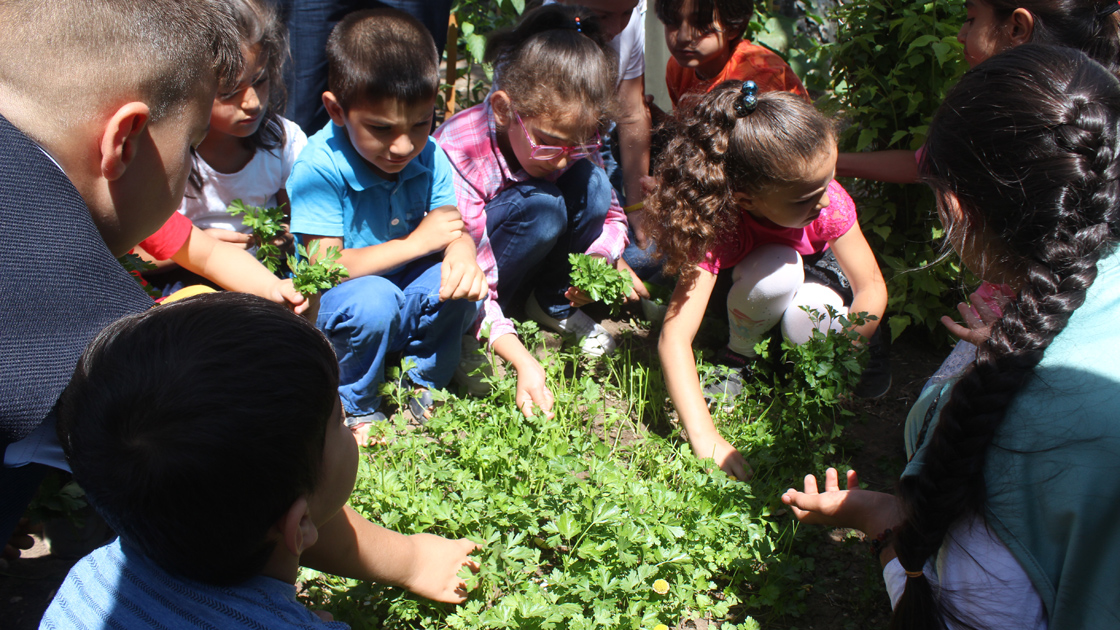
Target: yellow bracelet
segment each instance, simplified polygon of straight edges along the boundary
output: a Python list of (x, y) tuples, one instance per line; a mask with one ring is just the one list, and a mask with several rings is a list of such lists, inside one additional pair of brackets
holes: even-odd
[(624, 212), (627, 214), (644, 208), (644, 201), (641, 201), (623, 208)]

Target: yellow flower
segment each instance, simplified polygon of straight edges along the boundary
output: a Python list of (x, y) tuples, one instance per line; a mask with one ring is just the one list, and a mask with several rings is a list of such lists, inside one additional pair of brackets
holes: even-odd
[(652, 589), (657, 593), (663, 595), (668, 594), (670, 586), (666, 580), (662, 579), (658, 579), (653, 582)]
[(658, 625), (654, 626), (653, 630), (669, 630), (668, 626), (664, 624), (656, 624)]

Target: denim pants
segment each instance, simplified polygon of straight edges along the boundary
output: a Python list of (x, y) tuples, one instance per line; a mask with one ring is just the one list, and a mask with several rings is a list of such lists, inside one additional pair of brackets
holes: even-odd
[(415, 365), (407, 374), (414, 384), (431, 388), (446, 388), (460, 359), (461, 337), (476, 319), (480, 303), (463, 300), (439, 301), (441, 262), (430, 257), (412, 262), (390, 276), (364, 276), (347, 281), (323, 294), (316, 324), (331, 342), (340, 363), (340, 396), (347, 413), (356, 417), (377, 412), (381, 400), (379, 389), (384, 380), (386, 355), (403, 351), (403, 359)]
[(573, 310), (564, 294), (570, 286), (568, 253), (584, 253), (601, 234), (606, 215), (611, 203), (611, 186), (604, 171), (586, 159), (578, 161), (554, 182), (532, 179), (518, 183), (498, 193), (486, 206), (487, 228), (498, 271), (498, 302), (505, 312), (509, 310), (518, 291), (527, 278), (531, 279), (537, 301), (546, 313), (557, 320), (567, 318)]
[(309, 136), (321, 129), (329, 119), (322, 103), (322, 93), (327, 90), (327, 68), (326, 45), (330, 33), (336, 24), (347, 14), (362, 9), (392, 7), (408, 13), (422, 22), (432, 35), (441, 57), (446, 43), (449, 16), (452, 0), (278, 0), (289, 31), (291, 59), (286, 67), (284, 78), (289, 96), (285, 117), (296, 122)]

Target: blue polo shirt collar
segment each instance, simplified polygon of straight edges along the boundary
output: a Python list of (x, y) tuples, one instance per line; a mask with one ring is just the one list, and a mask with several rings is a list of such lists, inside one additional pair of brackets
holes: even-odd
[(406, 181), (426, 174), (431, 175), (433, 171), (420, 163), (419, 156), (411, 160), (399, 174), (397, 180), (393, 181), (384, 179), (370, 168), (363, 157), (358, 153), (351, 143), (345, 127), (335, 125), (332, 121), (332, 131), (334, 143), (345, 159), (335, 161), (341, 175), (351, 189), (359, 192), (375, 186), (391, 190), (395, 190)]

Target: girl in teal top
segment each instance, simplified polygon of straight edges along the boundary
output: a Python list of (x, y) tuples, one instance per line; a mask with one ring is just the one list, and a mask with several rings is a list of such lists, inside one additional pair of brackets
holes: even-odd
[(824, 492), (818, 493), (814, 477), (807, 477), (804, 492), (790, 490), (782, 497), (801, 521), (855, 527), (876, 538), (888, 585), (897, 598), (891, 628), (1100, 628), (1120, 626), (1120, 484), (1120, 328), (1115, 324), (1120, 305), (1120, 139), (1120, 85), (1110, 73), (1078, 51), (1029, 44), (998, 55), (975, 67), (952, 89), (932, 123), (921, 172), (935, 193), (951, 244), (971, 270), (986, 281), (1008, 284), (1016, 291), (978, 348), (976, 360), (953, 382), (927, 390), (907, 422), (908, 449), (913, 457), (894, 495), (858, 490), (854, 471), (848, 472), (848, 490), (840, 490), (835, 469), (828, 471)]

